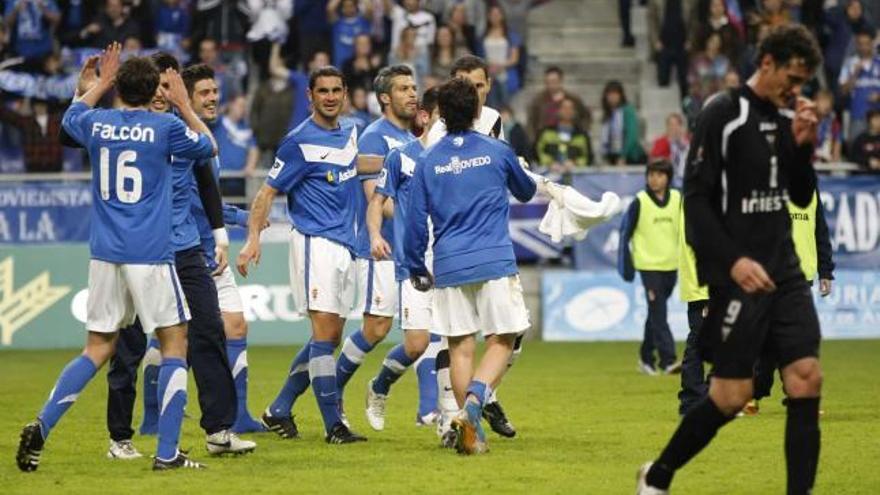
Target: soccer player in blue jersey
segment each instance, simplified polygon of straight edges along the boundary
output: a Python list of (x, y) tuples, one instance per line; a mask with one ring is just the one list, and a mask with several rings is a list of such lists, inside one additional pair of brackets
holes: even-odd
[(352, 309), (355, 268), (353, 257), (358, 200), (361, 190), (357, 175), (357, 133), (353, 124), (339, 122), (346, 92), (344, 77), (338, 69), (328, 66), (314, 71), (310, 74), (308, 96), (314, 108), (312, 115), (288, 134), (279, 146), (273, 166), (251, 205), (247, 241), (237, 260), (238, 271), (246, 277), (250, 263), (259, 263), (261, 253), (259, 236), (274, 198), (279, 192), (287, 194), (288, 213), (293, 226), (290, 243), (290, 277), (294, 303), (298, 312), (309, 315), (313, 337), (294, 358), (287, 378), (279, 394), (262, 416), (263, 425), (284, 438), (295, 438), (299, 434), (291, 414), (293, 403), (311, 384), (324, 422), (326, 441), (335, 445), (367, 440), (349, 430), (342, 420), (338, 406), (336, 364), (333, 354), (341, 338), (346, 316)]
[[(355, 251), (357, 268), (358, 295), (360, 299), (356, 305), (363, 315), (363, 327), (348, 337), (344, 342), (337, 364), (337, 382), (343, 421), (345, 416), (342, 404), (345, 386), (373, 347), (384, 339), (391, 327), (393, 317), (397, 310), (397, 289), (394, 279), (394, 262), (389, 259), (373, 260), (370, 251), (370, 237), (366, 227), (366, 209), (375, 189), (377, 175), (362, 174), (360, 178), (364, 193), (358, 195), (357, 234)], [(382, 69), (376, 76), (374, 86), (383, 117), (375, 121), (365, 129), (358, 142), (358, 162), (359, 170), (366, 162), (371, 169), (384, 160), (389, 151), (415, 139), (410, 131), (417, 109), (417, 89), (412, 70), (406, 65), (394, 65)], [(392, 224), (390, 219), (383, 224), (387, 237), (391, 236)], [(370, 385), (368, 389), (368, 403), (377, 401)], [(383, 428), (381, 422), (370, 421), (371, 426), (378, 431)], [(406, 368), (399, 365), (394, 368), (401, 374)], [(384, 398), (386, 389), (378, 393)]]
[[(209, 256), (207, 260), (217, 291), (226, 339), (226, 350), (235, 386), (237, 402), (237, 412), (231, 430), (237, 433), (264, 431), (262, 425), (251, 417), (247, 409), (247, 383), (248, 379), (247, 340), (248, 325), (244, 317), (242, 300), (231, 269), (226, 264), (221, 265)], [(212, 127), (217, 124), (219, 89), (213, 69), (205, 64), (189, 66), (182, 74), (194, 108), (202, 120)], [(232, 205), (222, 204), (223, 217), (219, 219), (212, 218), (206, 211), (200, 198), (197, 181), (191, 181), (191, 209), (200, 234), (202, 250), (206, 253), (214, 253), (218, 249), (214, 234), (224, 223), (247, 225), (247, 213)], [(219, 177), (219, 157), (215, 157), (204, 169), (211, 177), (207, 180), (214, 181)]]
[[(486, 451), (486, 440), (481, 425), (482, 409), (491, 395), (491, 385), (498, 382), (507, 368), (517, 336), (530, 326), (509, 231), (509, 190), (519, 201), (528, 201), (536, 193), (536, 184), (519, 165), (517, 157), (508, 145), (471, 129), (479, 108), (477, 92), (472, 83), (464, 78), (454, 78), (439, 88), (438, 103), (448, 134), (419, 156), (415, 170), (406, 222), (404, 258), (415, 288), (425, 290), (436, 284), (433, 294), (433, 332), (446, 336), (449, 342), (450, 372), (453, 390), (461, 411), (452, 422), (458, 451), (469, 455)], [(425, 265), (429, 215), (433, 225), (433, 277)], [(481, 330), (486, 340), (486, 351), (474, 372), (475, 335)]]
[[(380, 372), (368, 385), (366, 414), (370, 425), (379, 431), (384, 428), (385, 403), (390, 387), (408, 367), (415, 363), (419, 385), (419, 408), (416, 419), (418, 425), (433, 424), (439, 416), (437, 409), (437, 383), (434, 360), (439, 349), (439, 336), (428, 334), (432, 324), (432, 301), (430, 292), (415, 291), (409, 279), (409, 274), (403, 263), (403, 252), (406, 215), (408, 210), (411, 181), (419, 154), (424, 150), (428, 132), (423, 132), (421, 137), (390, 151), (385, 160), (375, 193), (370, 201), (367, 213), (367, 225), (370, 234), (372, 254), (376, 260), (393, 259), (399, 295), (399, 324), (404, 333), (404, 343), (394, 347), (387, 355)], [(440, 117), (436, 109), (436, 87), (424, 93), (417, 118), (426, 130)], [(383, 231), (383, 218), (392, 204), (394, 227), (390, 245)]]
[[(484, 105), (492, 85), (488, 66), (482, 58), (471, 55), (465, 55), (456, 60), (450, 70), (450, 77), (467, 79), (476, 87), (479, 103), (478, 115), (473, 122), (473, 129), (481, 134), (505, 141), (500, 116), (496, 110)], [(458, 412), (449, 376), (449, 354), (446, 339), (442, 339), (436, 361), (436, 371), (439, 395), (438, 404), (441, 415), (437, 431), (443, 445), (449, 447), (454, 439), (450, 434), (450, 421)], [(516, 436), (516, 430), (509, 420), (496, 395), (496, 390), (500, 382), (493, 384), (493, 394), (483, 409), (483, 413), (493, 431), (502, 436), (510, 438)], [(440, 119), (428, 131), (427, 146), (432, 146), (447, 134), (444, 120)], [(514, 350), (508, 369), (521, 353), (524, 334), (516, 338)]]
[[(194, 159), (210, 158), (217, 149), (203, 124), (196, 133), (174, 116), (149, 112), (148, 107), (159, 83), (159, 72), (147, 58), (134, 57), (119, 65), (120, 46), (114, 43), (101, 56), (101, 75), (97, 84), (67, 110), (62, 125), (71, 137), (87, 149), (92, 163), (94, 198), (91, 229), (87, 328), (88, 334), (83, 354), (71, 361), (61, 374), (38, 418), (23, 429), (16, 459), (19, 468), (24, 471), (37, 470), (46, 437), (98, 370), (112, 355), (119, 330), (138, 316), (145, 332), (157, 332), (164, 360), (159, 375), (159, 393), (162, 398), (158, 450), (152, 467), (157, 470), (200, 466), (179, 452), (178, 443), (186, 396), (186, 364), (188, 305), (181, 292), (171, 248), (171, 155)], [(185, 120), (197, 120), (186, 102), (183, 83), (177, 77), (166, 96), (178, 105)], [(119, 109), (91, 110), (99, 99), (115, 85)]]

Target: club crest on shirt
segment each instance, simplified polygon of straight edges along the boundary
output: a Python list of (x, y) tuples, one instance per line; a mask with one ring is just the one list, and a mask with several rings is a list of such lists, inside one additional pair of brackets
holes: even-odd
[(454, 138), (453, 137), (452, 143), (453, 141), (453, 145), (457, 147), (461, 147), (463, 145), (464, 139), (463, 137), (459, 136)]
[(311, 292), (311, 296), (312, 300), (316, 300), (318, 296), (318, 290), (317, 288), (313, 288)]

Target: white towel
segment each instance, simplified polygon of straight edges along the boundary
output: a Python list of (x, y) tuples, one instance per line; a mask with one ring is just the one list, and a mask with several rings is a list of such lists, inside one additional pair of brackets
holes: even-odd
[(599, 202), (592, 201), (570, 186), (559, 185), (542, 176), (527, 170), (525, 171), (535, 180), (539, 191), (552, 198), (547, 211), (539, 226), (539, 231), (551, 237), (552, 241), (558, 243), (568, 236), (580, 241), (585, 238), (590, 228), (605, 222), (621, 211), (621, 199), (615, 192), (605, 192)]

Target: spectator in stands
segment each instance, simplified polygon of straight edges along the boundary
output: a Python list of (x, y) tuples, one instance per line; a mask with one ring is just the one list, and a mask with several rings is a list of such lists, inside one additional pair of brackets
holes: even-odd
[(294, 109), (294, 89), (288, 82), (288, 78), (284, 75), (273, 72), (270, 79), (261, 83), (253, 99), (250, 114), (250, 126), (254, 131), (256, 141), (260, 154), (264, 157), (263, 166), (270, 165), (276, 149), (288, 131)]
[(0, 22), (0, 62), (4, 61), (11, 56), (11, 52), (9, 46), (9, 41), (6, 27), (5, 22)]
[(535, 148), (539, 164), (544, 167), (549, 167), (552, 172), (563, 174), (569, 174), (579, 167), (585, 167), (593, 164), (593, 152), (590, 136), (578, 126), (576, 120), (576, 107), (574, 101), (567, 99), (563, 99), (559, 107), (558, 120), (555, 126), (545, 128), (541, 130), (536, 141)]
[(218, 82), (220, 94), (220, 104), (225, 105), (232, 97), (243, 93), (242, 78), (243, 74), (238, 74), (234, 67), (229, 65), (225, 64), (220, 55), (219, 47), (217, 41), (211, 38), (204, 38), (199, 44), (198, 57), (198, 61), (207, 65), (213, 69), (215, 73), (215, 78)]
[(460, 10), (463, 15), (464, 23), (473, 27), (474, 40), (480, 39), (485, 33), (485, 29), (487, 22), (487, 9), (489, 5), (497, 2), (489, 2), (485, 0), (439, 0), (446, 4), (443, 17), (447, 22), (454, 13), (455, 10)]
[(855, 32), (855, 39), (856, 53), (845, 61), (838, 80), (841, 94), (849, 97), (850, 124), (847, 133), (850, 140), (861, 134), (867, 126), (867, 115), (870, 110), (880, 109), (880, 56), (875, 53), (874, 42), (875, 30), (865, 28)]
[[(401, 0), (400, 4), (393, 4), (393, 0), (384, 0), (386, 7), (386, 12), (390, 12), (391, 26), (391, 53), (397, 52), (405, 28), (411, 28), (415, 30), (415, 46), (427, 53), (435, 37), (436, 23), (434, 15), (421, 7), (420, 0)], [(427, 74), (423, 71), (422, 75)]]
[(730, 68), (724, 76), (723, 81), (723, 89), (727, 90), (739, 88), (741, 84), (741, 80), (738, 72), (734, 68)]
[(650, 0), (648, 4), (648, 37), (657, 67), (657, 76), (658, 84), (662, 87), (668, 87), (670, 80), (671, 72), (674, 67), (677, 75), (681, 97), (683, 98), (688, 94), (687, 77), (688, 66), (687, 53), (688, 48), (687, 39), (688, 33), (692, 32), (690, 20), (694, 11), (695, 0)]
[(370, 37), (362, 34), (356, 37), (354, 45), (354, 56), (342, 65), (342, 70), (349, 88), (361, 87), (368, 91), (372, 90), (373, 81), (379, 70), (382, 66), (382, 58), (381, 54), (373, 52), (372, 42)]
[(175, 53), (185, 52), (190, 49), (191, 18), (188, 7), (180, 0), (162, 0), (158, 7), (155, 20), (156, 46), (159, 50)]
[(629, 164), (640, 164), (645, 162), (646, 157), (640, 141), (641, 133), (639, 118), (633, 106), (627, 102), (623, 85), (618, 81), (614, 80), (607, 83), (604, 88), (601, 102), (603, 111), (601, 135), (602, 156), (607, 163), (620, 165)]
[(744, 48), (740, 58), (740, 62), (737, 70), (741, 80), (750, 78), (757, 69), (757, 49), (761, 41), (770, 33), (770, 27), (765, 24), (761, 24), (757, 26), (757, 29), (750, 30), (749, 34), (750, 38), (748, 43)]
[(408, 26), (403, 29), (400, 35), (397, 47), (393, 49), (389, 55), (388, 65), (400, 64), (404, 64), (408, 66), (413, 70), (415, 79), (420, 87), (423, 83), (425, 78), (430, 72), (429, 60), (428, 55), (424, 47), (417, 44), (417, 40), (418, 30), (414, 27)]
[(518, 69), (521, 41), (518, 36), (509, 33), (504, 12), (499, 6), (493, 5), (488, 11), (486, 31), (479, 48), (478, 54), (484, 58), (489, 66), (489, 70), (492, 81), (492, 90), (489, 94), (487, 104), (496, 108), (506, 104), (509, 100), (521, 88)]
[(477, 48), (476, 45), (476, 36), (474, 26), (468, 20), (466, 8), (464, 4), (455, 4), (450, 9), (447, 17), (446, 24), (453, 32), (456, 45), (455, 49), (457, 53), (475, 53)]
[(632, 0), (618, 0), (618, 16), (622, 31), (622, 37), (621, 46), (626, 47), (635, 47), (635, 39), (632, 34), (631, 21), (631, 10)]
[(327, 19), (332, 24), (333, 48), (333, 65), (340, 68), (354, 56), (354, 49), (355, 39), (362, 34), (370, 34), (370, 23), (360, 14), (355, 0), (330, 0), (327, 4)]
[(122, 0), (105, 0), (104, 9), (93, 22), (86, 26), (80, 33), (81, 38), (87, 41), (90, 46), (98, 48), (103, 48), (114, 42), (122, 43), (127, 37), (140, 37), (140, 32), (136, 21), (130, 18), (125, 11)]
[(431, 76), (440, 81), (444, 80), (448, 77), (454, 61), (464, 55), (471, 54), (463, 48), (457, 45), (454, 32), (448, 25), (440, 25), (437, 30), (434, 44), (432, 48), (431, 67)]
[(532, 5), (532, 0), (496, 0), (496, 4), (502, 7), (507, 16), (507, 26), (511, 34), (517, 36), (525, 45), (528, 35), (527, 22), (528, 12)]
[[(327, 17), (326, 8), (328, 0), (294, 1), (294, 14), (293, 19), (297, 26), (299, 55), (300, 62), (305, 66), (317, 51), (330, 53), (332, 49), (331, 43), (332, 29)], [(272, 40), (282, 42), (285, 40)]]
[(689, 121), (693, 119), (702, 107), (706, 99), (724, 87), (724, 78), (731, 66), (729, 60), (721, 51), (721, 35), (716, 32), (710, 34), (702, 50), (692, 57), (688, 74), (689, 95), (684, 104)]
[(857, 163), (866, 171), (874, 173), (880, 173), (880, 110), (873, 110), (868, 113), (868, 129), (859, 135), (855, 140), (851, 148), (851, 159)]
[(841, 153), (843, 141), (843, 137), (840, 123), (834, 112), (834, 103), (833, 94), (828, 90), (822, 90), (817, 93), (815, 99), (817, 116), (819, 120), (817, 132), (817, 140), (814, 157), (817, 161), (824, 162), (839, 162), (841, 159)]
[(32, 173), (61, 172), (63, 167), (62, 155), (63, 151), (59, 138), (63, 113), (51, 107), (48, 101), (40, 99), (31, 99), (29, 105), (25, 105), (22, 112), (9, 109), (5, 105), (0, 105), (0, 121), (15, 128), (20, 132), (23, 151), (25, 170)]
[(730, 21), (728, 17), (724, 0), (702, 0), (698, 6), (697, 22), (693, 24), (695, 28), (691, 41), (690, 46), (695, 47), (705, 46), (706, 42), (710, 35), (717, 33), (721, 39), (721, 50), (734, 66), (738, 63), (740, 53), (742, 49), (742, 39), (739, 32)]
[(760, 8), (751, 12), (749, 16), (749, 23), (752, 25), (765, 24), (771, 28), (792, 23), (791, 12), (788, 5), (787, 7), (785, 0), (761, 0)]
[(349, 88), (349, 97), (345, 101), (345, 108), (343, 112), (343, 118), (354, 123), (358, 130), (358, 136), (375, 119), (368, 109), (368, 98), (366, 90), (362, 87)]
[(307, 94), (309, 75), (314, 69), (330, 65), (330, 59), (328, 53), (321, 51), (314, 52), (310, 58), (304, 71), (288, 68), (281, 56), (281, 46), (278, 42), (271, 46), (269, 62), (269, 71), (272, 77), (286, 81), (292, 92), (291, 112), (287, 114), (290, 118), (288, 128), (293, 129), (308, 117), (311, 111)]
[(836, 7), (829, 8), (825, 15), (825, 31), (827, 38), (824, 53), (825, 71), (826, 81), (830, 88), (835, 94), (839, 94), (838, 89), (838, 79), (848, 53), (854, 32), (870, 29), (872, 26), (865, 17), (861, 0), (841, 0)]
[(650, 153), (650, 161), (661, 160), (665, 160), (672, 164), (674, 173), (674, 178), (680, 181), (683, 177), (686, 160), (689, 149), (689, 139), (683, 115), (676, 113), (670, 113), (666, 119), (666, 129), (665, 134), (656, 139), (653, 144)]
[(510, 106), (504, 105), (499, 108), (503, 129), (503, 134), (506, 138), (508, 143), (513, 149), (517, 156), (523, 157), (527, 162), (532, 163), (535, 159), (535, 155), (533, 147), (524, 128), (516, 119)]
[(259, 150), (252, 130), (248, 123), (247, 116), (247, 99), (245, 95), (237, 95), (228, 104), (225, 113), (212, 128), (214, 136), (217, 142), (221, 170), (244, 172), (249, 178), (256, 169), (259, 158)]
[(591, 121), (590, 112), (579, 97), (564, 88), (564, 71), (557, 66), (550, 66), (545, 71), (543, 81), (544, 85), (543, 90), (534, 96), (528, 107), (527, 116), (527, 131), (532, 138), (537, 138), (538, 133), (542, 128), (555, 126), (558, 121), (558, 113), (561, 102), (565, 99), (573, 101), (576, 108), (576, 121), (581, 128), (589, 132)]
[(26, 59), (28, 66), (41, 63), (41, 59), (53, 51), (53, 33), (55, 28), (61, 20), (61, 15), (57, 5), (54, 0), (7, 0), (5, 4), (4, 19), (12, 44), (12, 49), (14, 53)]
[(143, 43), (138, 37), (130, 36), (124, 39), (122, 44), (122, 48), (123, 52), (138, 54), (143, 48)]

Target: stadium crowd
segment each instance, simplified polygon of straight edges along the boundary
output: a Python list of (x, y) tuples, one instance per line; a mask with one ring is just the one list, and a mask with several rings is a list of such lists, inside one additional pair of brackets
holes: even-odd
[[(681, 112), (668, 115), (665, 133), (656, 139), (645, 139), (644, 121), (619, 81), (607, 81), (600, 101), (588, 102), (565, 87), (562, 68), (546, 67), (542, 86), (525, 106), (524, 123), (517, 122), (510, 104), (527, 80), (527, 17), (529, 9), (547, 0), (321, 0), (302, 2), (287, 0), (4, 0), (0, 28), (0, 172), (55, 172), (88, 166), (78, 151), (64, 148), (57, 139), (61, 116), (73, 93), (77, 69), (85, 58), (115, 40), (131, 53), (165, 50), (189, 64), (204, 62), (215, 69), (221, 81), (222, 118), (218, 136), (224, 149), (223, 169), (247, 172), (268, 167), (280, 138), (310, 113), (304, 87), (309, 70), (331, 63), (343, 70), (350, 89), (347, 116), (362, 129), (381, 114), (371, 86), (380, 67), (401, 62), (413, 67), (421, 91), (444, 80), (454, 59), (469, 52), (486, 58), (494, 81), (487, 104), (501, 110), (507, 138), (518, 154), (550, 171), (562, 173), (597, 164), (641, 164), (660, 157), (672, 161), (679, 176), (697, 111), (709, 96), (720, 90), (738, 86), (753, 71), (756, 45), (773, 25), (801, 22), (817, 35), (824, 51), (824, 66), (805, 91), (819, 102), (821, 121), (816, 159), (824, 163), (855, 162), (865, 171), (880, 172), (880, 56), (877, 49), (880, 5), (862, 0), (647, 0), (648, 43), (660, 87), (669, 85), (674, 71), (681, 96)], [(631, 0), (620, 0), (624, 46), (634, 42), (628, 22)]]

